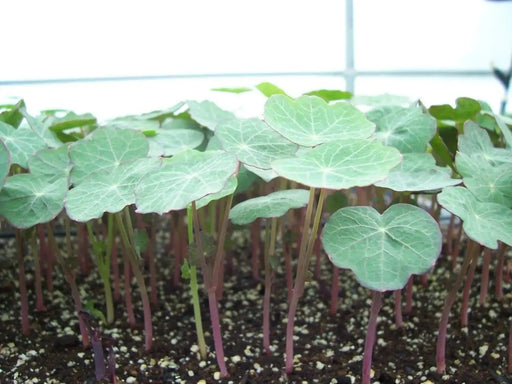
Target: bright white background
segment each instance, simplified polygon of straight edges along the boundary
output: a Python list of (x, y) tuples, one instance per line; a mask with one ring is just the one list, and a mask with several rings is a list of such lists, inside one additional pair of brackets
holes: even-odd
[[(239, 0), (135, 1), (18, 1), (2, 2), (0, 32), (2, 39), (2, 54), (0, 58), (0, 103), (23, 97), (32, 113), (48, 108), (67, 108), (82, 112), (91, 112), (102, 118), (166, 108), (183, 99), (212, 99), (248, 114), (259, 113), (264, 99), (256, 93), (237, 96), (209, 92), (212, 87), (251, 86), (263, 81), (272, 81), (293, 95), (319, 88), (346, 89), (341, 72), (345, 70), (346, 52), (345, 0), (323, 0), (310, 1), (274, 0), (244, 1)], [(354, 38), (355, 70), (361, 72), (355, 83), (355, 94), (395, 93), (421, 99), (426, 104), (453, 103), (456, 97), (467, 96), (487, 100), (497, 111), (504, 90), (495, 78), (483, 72), (489, 71), (491, 62), (502, 68), (509, 68), (512, 52), (512, 2), (493, 2), (482, 0), (356, 0), (354, 6)], [(465, 71), (482, 71), (479, 76), (389, 76), (384, 73), (371, 74), (375, 71), (400, 71), (404, 70)], [(84, 81), (64, 83), (15, 83), (19, 81), (58, 79), (93, 79), (160, 75), (185, 76), (180, 78), (128, 81)], [(213, 75), (194, 79), (186, 75)]]

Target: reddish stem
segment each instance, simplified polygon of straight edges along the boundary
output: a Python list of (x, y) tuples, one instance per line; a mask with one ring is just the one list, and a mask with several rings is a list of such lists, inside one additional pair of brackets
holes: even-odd
[(370, 384), (371, 374), (371, 369), (373, 352), (373, 348), (375, 344), (376, 339), (377, 323), (378, 314), (382, 306), (382, 293), (377, 291), (372, 291), (372, 303), (371, 305), (369, 322), (365, 342), (363, 362), (362, 371), (362, 384)]
[(339, 294), (339, 268), (337, 267), (333, 264), (332, 269), (332, 274), (331, 295), (331, 299), (330, 314), (334, 317), (336, 313), (338, 308)]
[(407, 283), (406, 290), (406, 299), (405, 312), (406, 314), (410, 314), (412, 310), (412, 306), (413, 286), (413, 276), (411, 275)]
[(252, 277), (254, 282), (259, 281), (259, 262), (260, 240), (261, 224), (260, 219), (257, 219), (250, 224), (251, 251), (252, 269)]
[(508, 247), (505, 243), (500, 243), (498, 250), (497, 259), (497, 265), (495, 275), (495, 284), (496, 298), (500, 301), (503, 297), (503, 276), (504, 262), (506, 251)]
[(508, 351), (508, 372), (509, 374), (512, 373), (512, 324), (511, 322), (509, 330)]
[(474, 257), (472, 261), (464, 284), (462, 300), (461, 308), (460, 313), (460, 321), (461, 327), (466, 327), (468, 324), (468, 316), (469, 300), (471, 288), (471, 285), (473, 281), (477, 262), (477, 259), (480, 254), (480, 246), (478, 253)]
[(30, 333), (30, 326), (28, 314), (28, 297), (26, 283), (26, 277), (24, 261), (23, 232), (19, 229), (15, 229), (16, 249), (17, 258), (18, 264), (18, 273), (20, 296), (21, 308), (21, 321), (22, 331), (23, 335), (28, 336)]
[(35, 280), (36, 302), (36, 310), (41, 311), (46, 311), (46, 308), (44, 304), (42, 287), (41, 268), (41, 263), (39, 249), (40, 251), (40, 246), (38, 247), (35, 232), (31, 236), (31, 240), (32, 250), (34, 261), (34, 274)]
[(455, 224), (455, 215), (451, 213), (450, 220), (447, 231), (446, 240), (446, 244), (447, 250), (446, 248), (446, 253), (452, 257), (452, 265), (453, 263), (453, 240)]
[(492, 252), (491, 254), (491, 249), (485, 247), (484, 252), (484, 258), (482, 268), (481, 280), (481, 284), (479, 300), (479, 304), (481, 305), (485, 303), (487, 295), (489, 282), (489, 274), (491, 258)]
[(452, 269), (455, 269), (457, 263), (457, 259), (459, 254), (461, 244), (463, 229), (462, 223), (459, 223), (459, 226), (457, 234), (457, 238), (455, 239), (455, 243), (453, 248), (452, 257)]
[(479, 248), (478, 244), (469, 239), (464, 260), (458, 275), (456, 281), (448, 293), (446, 298), (445, 303), (441, 317), (438, 333), (438, 336), (436, 352), (436, 357), (437, 373), (446, 373), (446, 368), (445, 353), (448, 322), (451, 309), (457, 297), (457, 293), (464, 277), (465, 277), (470, 264), (473, 258), (473, 254), (477, 252)]
[(403, 292), (399, 289), (394, 291), (395, 301), (395, 325), (399, 328), (403, 327), (402, 308), (402, 302), (401, 297)]

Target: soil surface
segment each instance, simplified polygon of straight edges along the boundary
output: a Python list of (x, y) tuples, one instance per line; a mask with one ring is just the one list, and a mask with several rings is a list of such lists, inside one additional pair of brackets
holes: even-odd
[[(149, 354), (144, 351), (143, 320), (139, 294), (134, 283), (132, 295), (139, 327), (132, 329), (128, 326), (122, 297), (116, 305), (116, 319), (114, 325), (102, 327), (102, 332), (115, 340), (116, 377), (118, 383), (246, 383), (349, 383), (360, 382), (363, 349), (370, 305), (370, 292), (358, 285), (350, 271), (340, 271), (339, 309), (334, 317), (329, 314), (331, 270), (327, 258), (323, 258), (322, 279), (310, 281), (300, 302), (295, 324), (295, 371), (289, 375), (284, 374), (284, 337), (287, 315), (285, 280), (282, 269), (278, 269), (272, 300), (271, 330), (272, 354), (268, 357), (262, 349), (262, 310), (263, 288), (261, 283), (254, 283), (251, 277), (249, 254), (236, 251), (233, 256), (233, 273), (226, 275), (224, 293), (219, 305), (225, 352), (230, 378), (220, 380), (210, 331), (207, 296), (201, 291), (204, 328), (210, 355), (206, 361), (199, 360), (189, 288), (183, 280), (177, 288), (172, 286), (172, 257), (161, 253), (158, 257), (158, 306), (153, 308), (154, 348)], [(511, 310), (510, 282), (504, 285), (505, 297), (501, 302), (495, 299), (492, 272), (488, 299), (485, 305), (478, 306), (481, 265), (477, 269), (470, 302), (469, 327), (459, 327), (460, 296), (452, 311), (447, 344), (447, 372), (444, 376), (435, 372), (435, 348), (440, 315), (448, 287), (453, 283), (455, 275), (446, 256), (441, 256), (426, 285), (421, 284), (421, 277), (415, 277), (412, 313), (403, 315), (404, 326), (398, 329), (394, 323), (394, 298), (391, 293), (386, 295), (379, 319), (377, 339), (373, 357), (373, 383), (512, 383), (512, 376), (507, 374), (507, 350)], [(58, 268), (53, 293), (45, 292), (46, 311), (35, 311), (33, 267), (27, 259), (31, 332), (30, 337), (24, 337), (21, 333), (16, 260), (12, 239), (0, 245), (0, 383), (96, 383), (92, 350), (83, 348), (80, 342), (77, 320), (69, 288)], [(103, 309), (103, 293), (97, 273), (94, 269), (90, 276), (78, 276), (77, 281), (83, 301), (94, 300), (97, 308)]]

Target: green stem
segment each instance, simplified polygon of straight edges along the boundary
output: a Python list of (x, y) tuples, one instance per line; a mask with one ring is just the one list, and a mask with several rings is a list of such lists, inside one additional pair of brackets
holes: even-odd
[[(189, 265), (189, 282), (192, 299), (194, 314), (196, 332), (200, 355), (203, 360), (206, 360), (207, 356), (206, 345), (203, 328), (201, 311), (198, 291), (197, 270), (195, 265)], [(188, 240), (189, 244), (192, 244), (194, 239), (192, 205), (187, 208), (187, 218)]]
[(312, 229), (310, 234), (308, 234), (314, 203), (315, 190), (312, 186), (310, 189), (310, 197), (308, 203), (303, 231), (303, 239), (301, 242), (297, 271), (293, 290), (291, 300), (289, 305), (288, 320), (286, 332), (286, 373), (291, 373), (293, 370), (293, 335), (295, 315), (298, 307), (298, 302), (304, 291), (305, 282), (310, 261), (319, 226), (326, 193), (326, 189), (321, 189), (319, 197)]
[(139, 259), (136, 253), (134, 245), (133, 228), (128, 208), (127, 206), (124, 210), (124, 223), (123, 220), (123, 212), (115, 214), (119, 232), (123, 243), (128, 253), (128, 257), (134, 276), (139, 287), (143, 307), (145, 332), (145, 348), (147, 352), (152, 348), (152, 328), (151, 311), (149, 298), (145, 284), (144, 278), (139, 266)]

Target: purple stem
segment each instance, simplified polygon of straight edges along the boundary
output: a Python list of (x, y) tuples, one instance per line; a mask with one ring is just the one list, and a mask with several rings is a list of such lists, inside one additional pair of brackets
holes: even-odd
[(250, 224), (251, 251), (252, 269), (252, 277), (254, 282), (259, 281), (259, 262), (260, 240), (260, 236), (261, 226), (260, 219), (257, 219)]
[(503, 276), (504, 262), (506, 251), (508, 247), (505, 243), (500, 243), (498, 250), (497, 259), (497, 265), (495, 275), (495, 284), (496, 298), (500, 301), (503, 297)]
[(370, 384), (373, 349), (376, 340), (377, 322), (378, 315), (380, 310), (382, 306), (382, 293), (377, 291), (372, 291), (372, 303), (371, 305), (369, 322), (365, 342), (363, 362), (362, 371), (362, 384)]
[(332, 273), (331, 297), (330, 313), (333, 317), (336, 314), (338, 306), (339, 296), (338, 298), (339, 292), (339, 268), (337, 267), (333, 264), (332, 267), (333, 272)]
[(446, 241), (446, 247), (447, 245), (446, 253), (452, 257), (452, 265), (453, 263), (453, 240), (455, 224), (455, 215), (451, 214), (449, 225), (447, 230)]
[(18, 264), (18, 272), (19, 284), (21, 307), (21, 320), (22, 332), (24, 336), (28, 336), (30, 333), (30, 326), (28, 314), (28, 299), (26, 283), (26, 278), (24, 262), (23, 232), (19, 229), (15, 229), (16, 249), (17, 258)]
[(40, 247), (37, 246), (36, 234), (34, 232), (31, 236), (32, 254), (33, 252), (34, 262), (35, 285), (36, 297), (36, 309), (39, 311), (46, 311), (46, 307), (44, 305), (42, 287), (41, 271), (41, 267), (40, 252), (39, 254)]
[(512, 373), (512, 322), (511, 322), (509, 330), (508, 350), (508, 372), (509, 374)]
[(226, 367), (224, 355), (222, 337), (221, 332), (220, 321), (218, 311), (217, 299), (215, 293), (215, 289), (209, 289), (208, 292), (208, 296), (210, 315), (216, 356), (222, 379), (223, 378), (227, 378), (229, 374)]
[(484, 252), (484, 258), (482, 268), (481, 282), (481, 286), (479, 300), (479, 304), (481, 305), (485, 303), (487, 295), (489, 282), (489, 274), (491, 258), (492, 252), (491, 254), (491, 249), (485, 247)]
[(402, 291), (399, 289), (394, 291), (395, 301), (395, 325), (399, 328), (403, 327), (402, 308), (402, 299), (401, 301)]
[(480, 254), (480, 250), (474, 257), (472, 261), (464, 284), (462, 300), (461, 308), (460, 313), (460, 321), (461, 327), (466, 327), (468, 324), (468, 314), (469, 302), (471, 287), (474, 277), (477, 262), (477, 258)]
[(412, 310), (412, 306), (413, 286), (413, 282), (414, 280), (412, 275), (411, 275), (407, 283), (406, 290), (406, 299), (405, 312), (406, 314), (410, 314)]
[(455, 269), (457, 263), (457, 259), (459, 254), (461, 244), (463, 229), (462, 222), (461, 224), (460, 222), (459, 227), (457, 234), (457, 239), (456, 237), (455, 242), (452, 253), (452, 269)]
[(456, 281), (448, 293), (446, 298), (445, 303), (441, 317), (438, 333), (438, 336), (436, 352), (436, 357), (437, 373), (446, 373), (446, 368), (445, 353), (448, 322), (451, 309), (457, 297), (457, 293), (464, 277), (465, 277), (470, 264), (473, 258), (473, 254), (478, 252), (479, 245), (472, 240), (469, 239), (464, 260), (458, 275)]

